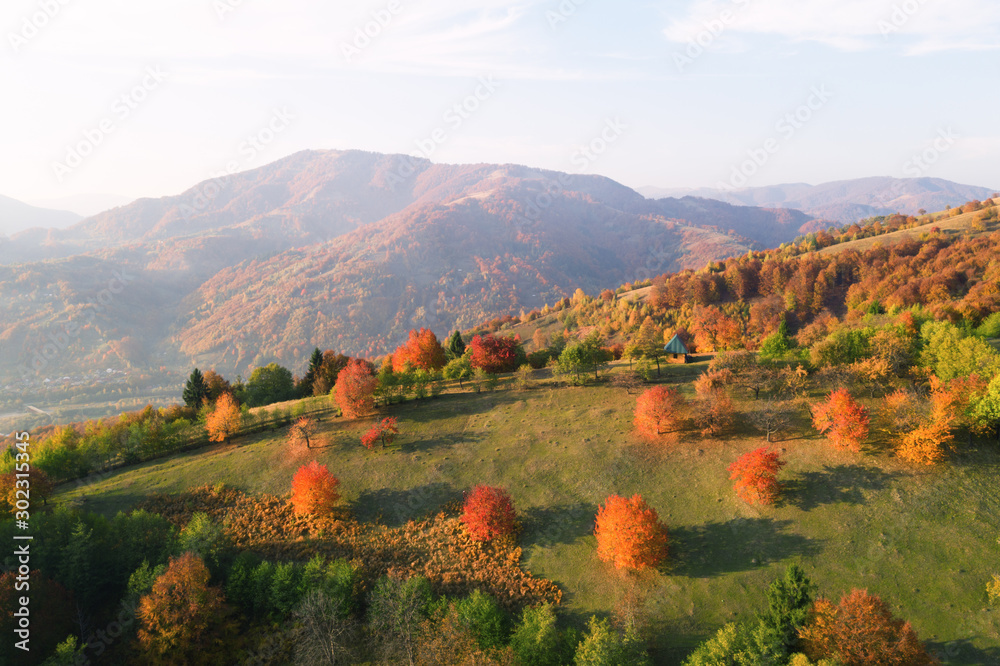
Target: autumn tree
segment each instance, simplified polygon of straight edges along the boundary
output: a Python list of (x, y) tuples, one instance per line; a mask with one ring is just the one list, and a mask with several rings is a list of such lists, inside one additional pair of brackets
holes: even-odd
[(505, 489), (478, 484), (465, 498), (461, 519), (471, 537), (477, 541), (491, 540), (497, 537), (512, 535), (516, 529), (516, 515), (512, 500)]
[(315, 460), (308, 464), (301, 466), (292, 479), (292, 496), (291, 501), (296, 514), (322, 516), (330, 513), (340, 497), (339, 492), (339, 480), (329, 472), (326, 465), (321, 465)]
[(683, 420), (686, 407), (684, 399), (676, 389), (660, 386), (656, 386), (644, 392), (637, 398), (634, 423), (639, 434), (650, 439), (658, 439), (661, 435), (677, 429)]
[(362, 436), (361, 441), (364, 447), (372, 451), (379, 442), (383, 448), (392, 443), (399, 432), (396, 417), (388, 417), (377, 423)]
[(210, 441), (225, 442), (227, 438), (240, 430), (242, 423), (242, 415), (236, 400), (231, 393), (224, 393), (219, 397), (213, 410), (206, 419), (205, 425)]
[(857, 452), (868, 436), (870, 422), (868, 410), (863, 406), (857, 403), (846, 389), (842, 388), (832, 392), (826, 401), (813, 405), (812, 410), (814, 427), (828, 438), (836, 446)]
[(909, 623), (894, 617), (888, 605), (877, 596), (869, 595), (866, 590), (854, 589), (836, 605), (822, 597), (814, 603), (808, 623), (799, 631), (807, 656), (813, 659), (834, 658), (845, 666), (870, 666), (874, 664), (889, 666), (919, 666), (937, 663), (919, 640)]
[(316, 420), (307, 416), (300, 417), (290, 426), (288, 434), (288, 441), (294, 447), (298, 447), (304, 445), (306, 449), (311, 448), (312, 438), (316, 429)]
[(223, 393), (232, 392), (233, 388), (229, 381), (228, 381), (214, 370), (207, 370), (203, 375), (204, 384), (206, 388), (208, 401), (214, 403)]
[(650, 508), (642, 497), (637, 494), (629, 499), (615, 495), (610, 496), (599, 509), (596, 520), (595, 535), (597, 539), (597, 554), (602, 561), (609, 562), (619, 569), (641, 569), (658, 566), (667, 555), (667, 532), (654, 509)]
[(471, 351), (470, 364), (473, 369), (480, 369), (489, 374), (496, 374), (504, 372), (512, 372), (525, 362), (526, 358), (518, 336), (510, 337), (497, 337), (487, 334), (474, 336), (471, 345)]
[(696, 396), (692, 411), (695, 423), (703, 435), (710, 436), (717, 436), (732, 427), (735, 415), (735, 411), (732, 400), (726, 388), (729, 378), (728, 371), (710, 371), (701, 374), (694, 384)]
[(773, 504), (780, 493), (781, 485), (777, 479), (777, 474), (786, 463), (780, 459), (778, 453), (770, 451), (765, 447), (761, 447), (745, 454), (729, 466), (730, 479), (735, 481), (735, 488), (739, 497), (751, 505), (757, 503), (765, 505)]
[(221, 620), (224, 610), (222, 594), (218, 589), (209, 586), (210, 573), (204, 562), (192, 553), (186, 553), (177, 558), (172, 558), (166, 570), (155, 582), (151, 592), (140, 600), (137, 614), (142, 624), (138, 633), (139, 641), (146, 652), (147, 663), (159, 663), (170, 664), (186, 660), (205, 648), (210, 629)]
[(328, 350), (322, 354), (322, 361), (317, 371), (312, 384), (312, 389), (309, 395), (319, 396), (328, 394), (334, 387), (341, 371), (346, 367), (351, 360), (349, 356)]
[(447, 361), (445, 352), (435, 335), (430, 329), (422, 328), (418, 330), (410, 330), (407, 342), (397, 348), (392, 354), (393, 368), (396, 372), (402, 372), (408, 365), (413, 368), (418, 368), (430, 371), (438, 370), (444, 367)]
[[(52, 494), (54, 485), (47, 473), (35, 466), (31, 466), (25, 478), (23, 472), (19, 473), (13, 470), (0, 476), (0, 496), (5, 504), (5, 508), (12, 513), (16, 510), (17, 502), (30, 496), (31, 504), (35, 509), (39, 508), (39, 499), (43, 505), (47, 505), (47, 500)], [(18, 490), (23, 492), (19, 495)]]
[(183, 390), (183, 399), (186, 405), (195, 409), (199, 408), (208, 395), (208, 390), (205, 384), (204, 376), (198, 368), (194, 368), (189, 377)]
[(335, 399), (343, 414), (347, 418), (356, 418), (371, 413), (374, 409), (374, 397), (377, 381), (369, 363), (359, 359), (351, 359), (347, 365), (338, 375), (333, 391)]

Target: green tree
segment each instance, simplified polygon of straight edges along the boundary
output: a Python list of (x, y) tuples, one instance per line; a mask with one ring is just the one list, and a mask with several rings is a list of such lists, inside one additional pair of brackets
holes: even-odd
[(320, 349), (316, 347), (311, 354), (308, 367), (305, 374), (298, 383), (297, 390), (299, 397), (309, 397), (313, 395), (314, 382), (323, 365), (324, 359), (324, 355)]
[(463, 340), (460, 332), (457, 330), (451, 334), (447, 340), (445, 348), (446, 354), (450, 360), (461, 358), (465, 352), (466, 346)]
[(532, 608), (526, 608), (523, 612), (521, 620), (515, 628), (509, 641), (518, 663), (527, 666), (559, 666), (569, 661), (573, 652), (575, 641), (565, 639), (558, 630), (556, 624), (556, 615), (552, 604), (548, 603)]
[(450, 381), (458, 380), (460, 384), (460, 389), (464, 388), (463, 381), (472, 376), (472, 371), (469, 356), (461, 356), (454, 359), (447, 364), (443, 370), (443, 378)]
[(296, 390), (293, 377), (289, 370), (275, 363), (254, 370), (246, 383), (246, 402), (251, 408), (285, 401), (295, 398)]
[(598, 333), (594, 332), (589, 335), (581, 342), (568, 345), (561, 353), (558, 360), (561, 372), (566, 373), (574, 372), (578, 381), (582, 372), (589, 372), (593, 370), (595, 381), (598, 377), (598, 371), (611, 360), (611, 353), (603, 347), (603, 341)]
[(589, 622), (588, 631), (576, 649), (574, 660), (575, 666), (646, 666), (651, 663), (640, 641), (631, 629), (627, 629), (623, 634), (612, 628), (608, 620), (592, 616)]
[(772, 583), (767, 592), (768, 608), (761, 618), (765, 626), (774, 630), (788, 649), (793, 648), (798, 642), (798, 629), (805, 624), (816, 592), (816, 587), (797, 564), (792, 564), (787, 567), (783, 576)]
[(196, 409), (200, 407), (208, 395), (208, 388), (205, 382), (204, 377), (200, 370), (196, 367), (192, 372), (184, 387), (182, 396), (186, 405)]
[(476, 639), (480, 647), (484, 650), (503, 647), (507, 643), (508, 624), (506, 615), (493, 597), (478, 590), (474, 590), (471, 594), (455, 603), (455, 610), (462, 625), (467, 628)]
[(1000, 373), (989, 384), (985, 393), (975, 406), (972, 415), (972, 420), (977, 429), (984, 431), (993, 430), (998, 441), (1000, 441)]

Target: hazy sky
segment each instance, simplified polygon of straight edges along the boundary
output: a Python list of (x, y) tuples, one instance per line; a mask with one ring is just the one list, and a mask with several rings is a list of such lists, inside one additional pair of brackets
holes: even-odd
[(174, 194), (226, 168), (250, 169), (304, 148), (348, 148), (424, 155), (441, 162), (509, 162), (607, 175), (630, 186), (713, 186), (722, 181), (753, 186), (795, 181), (816, 182), (873, 175), (932, 176), (1000, 188), (1000, 85), (1000, 4), (994, 0), (711, 0), (652, 2), (597, 0), (380, 0), (370, 1), (262, 0), (6, 0), (0, 10), (0, 84), (5, 93), (0, 115), (3, 129), (0, 194), (28, 201), (104, 191), (134, 197)]

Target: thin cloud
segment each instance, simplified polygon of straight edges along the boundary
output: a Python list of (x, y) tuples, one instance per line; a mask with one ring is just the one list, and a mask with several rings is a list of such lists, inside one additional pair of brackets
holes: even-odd
[(905, 3), (900, 0), (723, 0), (696, 0), (677, 16), (668, 16), (663, 34), (669, 41), (684, 44), (694, 41), (707, 30), (723, 28), (716, 39), (721, 41), (734, 35), (747, 34), (778, 36), (792, 42), (818, 42), (846, 52), (889, 46), (909, 55), (948, 50), (985, 50), (998, 48), (997, 31), (1000, 27), (1000, 6), (990, 0), (952, 0), (946, 4), (929, 0), (913, 0)]

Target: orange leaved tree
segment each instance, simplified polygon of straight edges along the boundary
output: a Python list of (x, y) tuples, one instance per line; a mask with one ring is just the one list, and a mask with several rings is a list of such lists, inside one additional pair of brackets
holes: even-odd
[(798, 631), (807, 655), (814, 660), (834, 658), (845, 666), (922, 666), (936, 663), (919, 640), (909, 623), (894, 617), (888, 605), (875, 595), (869, 595), (866, 590), (854, 589), (835, 605), (823, 597), (815, 602), (806, 624)]
[(596, 520), (595, 533), (597, 540), (597, 554), (602, 561), (611, 562), (616, 568), (639, 569), (657, 566), (667, 555), (667, 530), (659, 520), (657, 512), (648, 506), (642, 497), (637, 494), (629, 499), (612, 494), (599, 509)]
[(678, 428), (683, 418), (686, 405), (684, 399), (676, 389), (669, 388), (662, 386), (656, 386), (644, 392), (637, 398), (634, 423), (639, 434), (651, 439), (657, 439), (662, 435)]
[(854, 400), (847, 389), (842, 388), (832, 392), (826, 401), (812, 406), (813, 426), (821, 433), (826, 434), (827, 438), (836, 446), (858, 452), (862, 443), (868, 438), (870, 420), (868, 410)]
[(351, 359), (345, 367), (338, 373), (334, 391), (335, 400), (346, 418), (355, 418), (371, 413), (374, 409), (374, 396), (377, 380), (369, 364), (359, 359)]
[(751, 504), (758, 503), (766, 505), (773, 504), (781, 490), (781, 485), (777, 480), (776, 475), (786, 463), (780, 459), (778, 453), (769, 451), (766, 447), (761, 447), (745, 454), (727, 468), (731, 474), (730, 479), (736, 481), (735, 486), (738, 495), (745, 501)]
[(214, 409), (207, 417), (205, 423), (210, 441), (223, 442), (231, 435), (239, 432), (242, 422), (242, 415), (238, 404), (232, 393), (222, 393), (217, 400)]
[(210, 627), (222, 618), (224, 611), (222, 594), (217, 588), (208, 586), (210, 574), (202, 559), (189, 552), (177, 558), (172, 558), (166, 570), (155, 582), (150, 593), (140, 599), (138, 613), (141, 624), (138, 634), (140, 643), (146, 652), (146, 663), (176, 663), (184, 661), (202, 648), (202, 643), (207, 642)]
[(478, 484), (466, 497), (461, 518), (470, 536), (477, 541), (483, 541), (502, 536), (513, 534), (516, 528), (516, 516), (513, 503), (507, 491), (501, 488)]
[(406, 343), (400, 346), (393, 352), (392, 357), (393, 371), (398, 372), (403, 372), (408, 364), (415, 368), (431, 371), (443, 368), (447, 361), (443, 347), (430, 329), (422, 328), (418, 330), (411, 330)]
[(330, 473), (325, 465), (321, 465), (315, 460), (308, 464), (301, 466), (292, 479), (292, 504), (296, 514), (305, 515), (324, 515), (330, 512), (340, 497), (338, 490), (339, 480)]
[(396, 417), (388, 417), (376, 424), (362, 436), (361, 441), (363, 445), (370, 450), (374, 449), (377, 443), (381, 443), (382, 448), (389, 444), (391, 444), (399, 433)]

